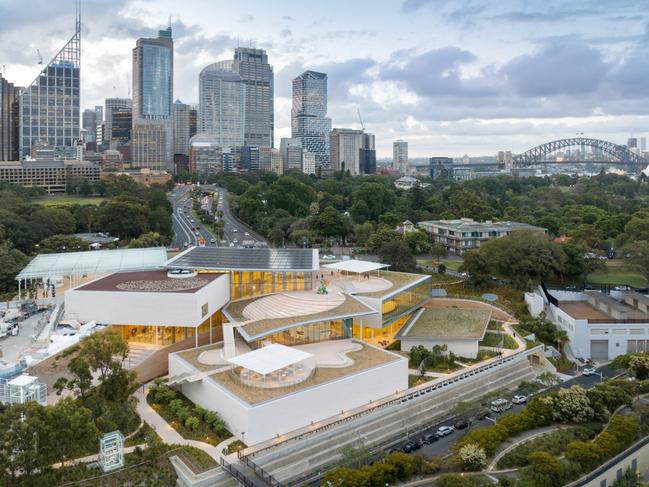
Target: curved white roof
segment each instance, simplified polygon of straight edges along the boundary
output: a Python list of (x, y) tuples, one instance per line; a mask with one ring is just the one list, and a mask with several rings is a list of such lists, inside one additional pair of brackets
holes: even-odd
[(16, 280), (32, 278), (45, 278), (59, 276), (67, 276), (83, 274), (100, 274), (127, 271), (150, 270), (163, 267), (167, 260), (166, 248), (162, 247), (152, 247), (153, 248), (117, 249), (97, 250), (63, 253), (39, 254), (16, 276)]
[(342, 271), (357, 273), (362, 273), (389, 267), (389, 265), (380, 263), (367, 261), (357, 260), (348, 260), (335, 263), (323, 265), (322, 267), (334, 269)]

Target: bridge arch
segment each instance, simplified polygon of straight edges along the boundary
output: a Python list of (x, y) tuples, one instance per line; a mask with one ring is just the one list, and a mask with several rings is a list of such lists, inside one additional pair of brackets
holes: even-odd
[(520, 166), (532, 165), (539, 162), (544, 161), (547, 155), (561, 149), (573, 146), (587, 146), (599, 149), (611, 155), (620, 161), (620, 163), (641, 166), (645, 166), (649, 164), (649, 160), (632, 152), (625, 146), (615, 144), (611, 142), (599, 139), (582, 137), (571, 138), (555, 140), (536, 146), (521, 154), (514, 156), (513, 161), (515, 165)]

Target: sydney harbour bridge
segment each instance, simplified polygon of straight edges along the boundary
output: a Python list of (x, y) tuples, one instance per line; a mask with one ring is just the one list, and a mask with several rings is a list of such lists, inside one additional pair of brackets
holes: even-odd
[[(551, 141), (539, 145), (513, 157), (513, 167), (524, 167), (543, 164), (569, 164), (580, 163), (628, 165), (637, 171), (646, 168), (649, 164), (649, 159), (641, 156), (631, 151), (624, 145), (618, 145), (608, 141), (585, 137), (576, 137)], [(583, 160), (559, 160), (555, 157), (551, 159), (550, 155), (570, 147), (582, 147), (581, 153)], [(605, 160), (601, 159), (586, 160), (584, 156), (586, 146), (602, 154), (607, 154), (611, 156)]]

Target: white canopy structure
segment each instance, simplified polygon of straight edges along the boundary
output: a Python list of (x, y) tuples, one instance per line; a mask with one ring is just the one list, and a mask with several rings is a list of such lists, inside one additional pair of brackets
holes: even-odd
[(389, 265), (375, 262), (356, 260), (348, 260), (330, 264), (323, 265), (323, 267), (346, 272), (356, 273), (360, 274), (361, 273), (369, 272), (389, 267)]
[(233, 364), (248, 369), (262, 375), (267, 375), (280, 369), (296, 364), (312, 357), (312, 354), (292, 347), (288, 347), (280, 344), (271, 344), (258, 349), (235, 357), (227, 360)]

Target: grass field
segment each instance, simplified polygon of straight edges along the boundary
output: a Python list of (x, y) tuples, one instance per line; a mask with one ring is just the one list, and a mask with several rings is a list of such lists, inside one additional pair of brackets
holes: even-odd
[(107, 199), (103, 197), (91, 197), (69, 196), (52, 196), (43, 198), (37, 200), (37, 202), (45, 206), (69, 206), (77, 204), (80, 205), (98, 205)]
[(588, 276), (587, 281), (593, 284), (627, 284), (636, 287), (647, 287), (647, 281), (640, 273), (630, 270), (623, 260), (616, 259), (614, 260), (606, 260), (606, 269), (592, 273)]
[[(464, 260), (458, 259), (440, 259), (440, 263), (445, 264), (446, 268), (454, 271), (458, 271)], [(418, 259), (417, 263), (421, 265), (427, 265), (436, 267), (438, 264), (437, 259)]]

